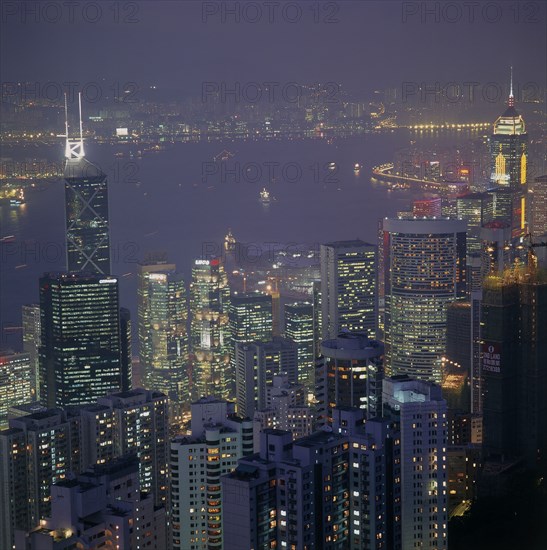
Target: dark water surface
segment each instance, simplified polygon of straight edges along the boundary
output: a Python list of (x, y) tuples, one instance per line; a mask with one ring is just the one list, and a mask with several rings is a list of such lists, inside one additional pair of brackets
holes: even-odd
[[(188, 280), (192, 258), (200, 257), (204, 249), (211, 251), (219, 248), (229, 227), (238, 241), (258, 243), (267, 242), (318, 243), (341, 239), (361, 238), (370, 242), (376, 242), (378, 220), (408, 207), (411, 197), (408, 192), (391, 192), (370, 182), (370, 170), (373, 165), (391, 161), (395, 150), (409, 145), (410, 135), (405, 131), (386, 134), (370, 134), (363, 137), (340, 140), (250, 141), (175, 144), (161, 152), (146, 152), (140, 157), (135, 146), (116, 147), (86, 143), (86, 158), (100, 165), (109, 177), (109, 201), (113, 274), (121, 277), (121, 304), (131, 309), (132, 317), (136, 321), (136, 263), (151, 252), (164, 251)], [(21, 304), (38, 301), (38, 278), (45, 271), (64, 270), (64, 188), (61, 180), (45, 186), (43, 190), (28, 192), (26, 205), (18, 210), (1, 207), (0, 238), (12, 234), (15, 238), (1, 244), (0, 299), (3, 344), (18, 348), (21, 334), (8, 328), (21, 325)], [(259, 192), (266, 185), (274, 199), (267, 208), (259, 202)], [(43, 153), (61, 162), (62, 145)], [(227, 160), (214, 162), (213, 158), (225, 149), (234, 155)], [(455, 142), (457, 136), (444, 136), (444, 143)], [(355, 163), (362, 165), (359, 174), (354, 173)], [(332, 161), (336, 166), (333, 171), (327, 167)], [(120, 151), (126, 152), (123, 157), (114, 155)]]

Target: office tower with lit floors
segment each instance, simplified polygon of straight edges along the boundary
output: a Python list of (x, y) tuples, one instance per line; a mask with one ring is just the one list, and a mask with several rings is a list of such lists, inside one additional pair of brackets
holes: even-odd
[(39, 304), (24, 304), (22, 308), (23, 342), (23, 351), (29, 354), (31, 366), (31, 387), (33, 396), (33, 400), (39, 400), (39, 351), (41, 334), (40, 323), (40, 308)]
[(490, 220), (489, 213), (489, 208), (491, 208), (491, 195), (484, 193), (468, 193), (457, 198), (456, 202), (458, 219), (464, 219), (467, 223), (467, 255), (480, 253), (481, 247), (480, 233), (482, 225)]
[(314, 327), (313, 304), (309, 302), (293, 302), (285, 305), (284, 311), (285, 315), (285, 337), (296, 343), (298, 347), (298, 382), (302, 384), (307, 388), (309, 392), (313, 393), (314, 389), (314, 370), (315, 366), (314, 347)]
[(496, 119), (490, 139), (491, 163), (491, 182), (494, 188), (488, 191), (493, 195), (495, 219), (507, 221), (511, 224), (511, 238), (517, 240), (525, 236), (527, 213), (526, 205), (527, 191), (528, 136), (523, 118), (515, 109), (515, 101), (513, 92), (512, 73), (511, 67), (511, 85), (507, 108), (501, 116)]
[(30, 355), (27, 353), (18, 353), (8, 350), (0, 350), (0, 429), (6, 428), (8, 424), (8, 412), (11, 407), (28, 403), (33, 400), (32, 388), (33, 386), (33, 372)]
[(465, 220), (441, 219), (408, 219), (384, 219), (385, 295), (385, 357), (386, 375), (406, 374), (412, 377), (441, 382), (441, 363), (446, 351), (446, 328), (448, 304), (466, 295), (466, 224)]
[(543, 175), (535, 178), (530, 190), (529, 191), (531, 195), (530, 222), (530, 232), (533, 238), (544, 241), (547, 240), (547, 175)]
[(412, 210), (413, 216), (418, 217), (442, 217), (442, 201), (441, 197), (427, 197), (429, 198), (418, 199), (414, 200), (412, 204)]
[(236, 342), (235, 347), (236, 385), (236, 398), (239, 415), (253, 417), (255, 410), (266, 408), (266, 397), (267, 387), (272, 385), (274, 376), (281, 374), (286, 374), (290, 383), (298, 384), (298, 346), (293, 341), (275, 336), (271, 341), (261, 342)]
[(434, 383), (410, 378), (406, 374), (385, 379), (383, 385), (383, 417), (394, 421), (400, 432), (401, 508), (402, 550), (414, 548), (447, 549), (448, 518), (447, 511), (447, 465), (446, 461), (447, 437), (447, 407), (440, 387)]
[(141, 495), (149, 494), (155, 511), (164, 517), (167, 509), (169, 447), (167, 409), (167, 397), (161, 393), (138, 389), (107, 396), (92, 404), (32, 411), (20, 409), (20, 416), (9, 419), (9, 428), (0, 432), (0, 495), (3, 505), (0, 509), (0, 548), (10, 548), (16, 531), (28, 532), (38, 528), (42, 520), (52, 516), (52, 486), (81, 473), (96, 464), (108, 466), (114, 459), (136, 454)]
[(140, 367), (144, 374), (145, 386), (168, 395), (171, 409), (170, 421), (174, 422), (180, 417), (182, 410), (190, 406), (189, 395), (188, 335), (187, 331), (188, 305), (185, 285), (181, 274), (177, 273), (175, 265), (162, 262), (153, 262), (140, 265), (138, 275), (138, 327)]
[(194, 399), (213, 395), (226, 400), (233, 396), (235, 381), (230, 364), (230, 349), (229, 314), (230, 292), (226, 273), (220, 258), (194, 260), (192, 268), (192, 279), (190, 287), (190, 302), (191, 322), (190, 345), (192, 356), (192, 378), (191, 394)]
[(273, 311), (272, 296), (257, 291), (242, 293), (233, 292), (230, 296), (229, 319), (230, 341), (230, 362), (231, 396), (235, 395), (237, 385), (236, 376), (237, 369), (236, 364), (236, 348), (238, 344), (256, 342), (267, 342), (272, 340), (273, 334)]
[(320, 253), (321, 259), (321, 286), (323, 339), (334, 338), (343, 330), (366, 332), (370, 338), (376, 338), (378, 307), (377, 278), (377, 246), (359, 240), (339, 241), (321, 245)]
[(16, 535), (16, 547), (31, 550), (55, 550), (63, 548), (77, 548), (82, 545), (82, 540), (91, 540), (94, 548), (122, 548), (126, 549), (147, 548), (151, 550), (162, 550), (167, 549), (165, 508), (156, 508), (151, 494), (141, 492), (138, 471), (138, 460), (133, 456), (128, 456), (100, 465), (96, 465), (75, 478), (60, 481), (53, 485), (51, 491), (51, 515), (42, 521), (40, 526), (30, 532), (18, 531)]
[(382, 390), (384, 347), (382, 343), (375, 340), (369, 340), (366, 333), (350, 332), (341, 332), (336, 339), (326, 340), (322, 342), (322, 357), (317, 361), (316, 372), (316, 393), (318, 420), (318, 426), (332, 426), (333, 418), (333, 410), (337, 407), (349, 407), (361, 409), (365, 418), (369, 419), (381, 415), (381, 398)]
[(191, 436), (181, 435), (171, 441), (170, 469), (171, 473), (171, 488), (170, 497), (172, 537), (171, 541), (173, 550), (210, 550), (230, 547), (223, 544), (222, 514), (223, 508), (223, 498), (220, 481), (221, 476), (230, 472), (236, 467), (238, 459), (253, 453), (253, 421), (235, 415), (232, 403), (208, 397), (191, 404)]
[(315, 420), (315, 408), (307, 405), (308, 401), (304, 386), (290, 381), (288, 374), (274, 374), (272, 384), (266, 386), (265, 401), (263, 408), (255, 410), (253, 418), (255, 422), (255, 443), (260, 440), (259, 431), (268, 428), (274, 428), (291, 432), (294, 439), (310, 435), (313, 431)]
[(98, 406), (104, 406), (113, 411), (116, 434), (114, 441), (115, 456), (121, 456), (129, 454), (136, 454), (139, 460), (139, 474), (141, 490), (152, 494), (155, 506), (167, 506), (168, 498), (169, 475), (168, 471), (169, 453), (169, 422), (168, 399), (166, 395), (161, 392), (140, 388), (129, 391), (113, 393), (97, 400)]
[(79, 271), (109, 275), (111, 270), (107, 177), (100, 168), (86, 159), (84, 149), (82, 124), (81, 93), (79, 99), (79, 115), (80, 119), (79, 138), (73, 139), (69, 137), (68, 115), (65, 96), (65, 136), (66, 140), (64, 173), (65, 185), (65, 198), (67, 271)]
[[(122, 348), (118, 282), (117, 278), (96, 274), (72, 273), (49, 273), (40, 278), (41, 335), (40, 358), (40, 393), (42, 405), (53, 407), (90, 403), (105, 395), (131, 386), (127, 363), (128, 351)], [(128, 344), (126, 336), (123, 341)]]
[(545, 272), (528, 268), (508, 271), (501, 275), (488, 276), (484, 283), (482, 309), (483, 335), (482, 353), (483, 401), (483, 452), (485, 459), (512, 461), (523, 459), (529, 468), (547, 468), (547, 459), (547, 361), (547, 276)]

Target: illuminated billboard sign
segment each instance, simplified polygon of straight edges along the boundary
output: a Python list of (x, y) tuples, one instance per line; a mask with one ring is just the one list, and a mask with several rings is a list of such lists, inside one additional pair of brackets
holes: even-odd
[(483, 372), (500, 373), (501, 361), (501, 345), (497, 343), (489, 343), (485, 342), (482, 346), (482, 368)]

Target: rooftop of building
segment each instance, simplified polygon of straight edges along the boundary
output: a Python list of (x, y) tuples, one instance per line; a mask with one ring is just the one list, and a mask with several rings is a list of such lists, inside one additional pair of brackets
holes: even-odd
[(64, 178), (70, 182), (78, 180), (85, 180), (91, 182), (99, 182), (106, 179), (106, 174), (102, 171), (100, 167), (86, 159), (85, 157), (79, 157), (77, 158), (66, 159), (64, 170)]
[(355, 239), (351, 240), (344, 240), (329, 242), (322, 245), (333, 248), (354, 248), (366, 246), (369, 247), (376, 247), (376, 245), (369, 243), (359, 239)]
[(334, 339), (326, 340), (321, 343), (322, 354), (328, 357), (343, 359), (347, 359), (351, 358), (358, 359), (366, 359), (376, 357), (380, 357), (384, 352), (384, 346), (380, 341), (370, 339), (366, 333), (362, 332), (357, 332), (343, 331)]
[(320, 447), (334, 443), (339, 441), (345, 437), (342, 435), (327, 431), (318, 431), (310, 435), (294, 441), (293, 445), (296, 446), (311, 448), (316, 447)]

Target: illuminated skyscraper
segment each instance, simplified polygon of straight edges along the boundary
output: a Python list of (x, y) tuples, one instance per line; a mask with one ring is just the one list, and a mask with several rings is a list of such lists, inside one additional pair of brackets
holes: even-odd
[(335, 338), (343, 330), (362, 332), (367, 332), (370, 338), (376, 338), (378, 308), (377, 301), (377, 246), (358, 240), (352, 241), (340, 241), (321, 245), (321, 279), (323, 339)]
[(458, 219), (464, 219), (467, 223), (467, 254), (480, 253), (481, 248), (480, 237), (480, 232), (482, 225), (488, 221), (488, 206), (491, 200), (491, 195), (484, 193), (471, 193), (458, 197), (456, 201), (457, 207), (457, 215)]
[(67, 270), (91, 273), (109, 274), (111, 269), (110, 260), (110, 250), (107, 178), (100, 168), (87, 160), (84, 151), (82, 127), (81, 100), (81, 94), (79, 100), (80, 130), (78, 139), (69, 138), (68, 116), (66, 110), (66, 97), (65, 95), (66, 141), (64, 174), (65, 182), (66, 232), (67, 260)]
[(314, 327), (313, 304), (309, 302), (296, 302), (285, 305), (285, 337), (295, 342), (298, 347), (298, 383), (303, 384), (309, 392), (314, 392), (314, 370), (315, 366), (314, 347)]
[(175, 264), (159, 263), (139, 265), (138, 302), (138, 324), (140, 365), (145, 377), (145, 387), (168, 394), (172, 410), (172, 422), (180, 414), (181, 408), (190, 404), (189, 393), (187, 314), (188, 307), (186, 289), (181, 275), (177, 273)]
[(441, 360), (446, 351), (446, 333), (447, 307), (449, 303), (465, 296), (466, 286), (466, 222), (462, 220), (436, 219), (384, 219), (385, 284), (385, 342), (386, 372), (390, 375), (407, 374), (411, 377), (441, 382)]
[(128, 354), (122, 350), (118, 282), (116, 278), (82, 273), (61, 274), (51, 273), (43, 276), (40, 280), (41, 333), (40, 362), (41, 402), (48, 407), (62, 406), (94, 402), (104, 395), (130, 386), (129, 376), (122, 358)]
[(533, 237), (544, 237), (547, 233), (547, 175), (543, 175), (535, 178), (531, 191), (532, 197), (530, 224), (530, 231)]
[(211, 550), (223, 548), (222, 516), (223, 508), (223, 498), (220, 481), (221, 476), (230, 472), (236, 467), (238, 459), (253, 453), (253, 421), (235, 416), (232, 403), (208, 397), (191, 404), (191, 436), (178, 436), (171, 443), (171, 468), (172, 476), (171, 493), (172, 549), (177, 550)]
[(481, 274), (483, 278), (488, 275), (495, 274), (501, 274), (507, 268), (511, 266), (514, 253), (511, 236), (511, 229), (508, 223), (497, 221), (486, 223), (481, 229)]
[(319, 356), (321, 352), (322, 330), (322, 310), (321, 287), (321, 281), (314, 281), (312, 286), (313, 300), (313, 310), (314, 332), (314, 358)]
[(316, 372), (317, 384), (316, 393), (319, 424), (332, 426), (334, 408), (347, 407), (363, 409), (365, 419), (372, 418), (381, 414), (381, 396), (382, 390), (384, 347), (381, 343), (375, 340), (370, 340), (365, 333), (342, 332), (336, 339), (322, 341), (322, 357), (318, 362)]
[(267, 386), (272, 386), (274, 376), (280, 374), (287, 374), (289, 383), (298, 384), (298, 347), (293, 341), (278, 337), (274, 337), (271, 341), (263, 342), (236, 342), (235, 347), (236, 381), (236, 395), (239, 415), (252, 417), (256, 408), (265, 409), (267, 404), (266, 400)]
[(228, 279), (221, 261), (217, 258), (208, 260), (200, 259), (194, 261), (190, 291), (191, 329), (191, 350), (193, 358), (192, 387), (191, 393), (195, 400), (205, 396), (216, 396), (223, 399), (227, 399), (233, 396), (233, 387), (236, 383), (230, 367), (230, 353), (229, 314), (230, 291), (228, 285)]
[(494, 195), (494, 213), (495, 219), (507, 221), (511, 224), (512, 238), (517, 239), (524, 236), (526, 229), (527, 159), (528, 136), (522, 116), (516, 111), (512, 83), (512, 68), (511, 71), (511, 86), (507, 108), (494, 124), (493, 133), (490, 139), (491, 163), (491, 182), (496, 187), (491, 191)]
[(229, 317), (231, 338), (234, 346), (238, 342), (270, 341), (272, 338), (272, 301), (271, 296), (257, 292), (240, 294), (236, 293), (231, 294)]
[(441, 197), (432, 197), (428, 198), (414, 200), (412, 204), (413, 210), (413, 215), (417, 217), (442, 217), (442, 201)]
[(400, 431), (400, 452), (399, 461), (401, 472), (401, 526), (402, 542), (400, 548), (404, 550), (414, 548), (447, 549), (448, 522), (447, 507), (447, 467), (446, 463), (447, 435), (447, 406), (439, 386), (430, 382), (412, 379), (406, 376), (396, 376), (384, 380), (382, 397), (384, 418), (392, 419)]
[[(168, 486), (169, 441), (168, 436), (167, 397), (161, 393), (139, 389), (109, 395), (92, 404), (39, 410), (9, 420), (9, 428), (0, 432), (0, 548), (13, 548), (13, 538), (16, 530), (28, 531), (38, 528), (42, 520), (51, 515), (53, 485), (70, 477), (96, 464), (109, 468), (115, 458), (137, 455), (140, 490), (151, 495), (155, 509), (164, 526)], [(57, 547), (38, 544), (37, 549)], [(148, 545), (152, 548), (163, 549), (165, 545), (161, 546)]]
[(31, 369), (31, 388), (34, 400), (39, 400), (39, 350), (41, 334), (40, 323), (40, 306), (37, 304), (24, 304), (22, 308), (23, 342), (23, 351), (29, 354)]
[(501, 116), (495, 121), (491, 138), (491, 182), (499, 186), (508, 187), (514, 190), (520, 190), (527, 182), (527, 153), (528, 137), (522, 116), (516, 111), (512, 84), (512, 68), (511, 70), (511, 85), (507, 108)]
[(547, 361), (547, 274), (543, 272), (507, 272), (500, 276), (490, 276), (485, 281), (483, 289), (482, 318), (483, 324), (482, 365), (483, 387), (483, 449), (485, 458), (525, 459), (530, 467), (547, 466)]
[(15, 353), (11, 351), (4, 351), (0, 350), (0, 430), (7, 427), (8, 410), (12, 406), (28, 403), (33, 399), (31, 388), (32, 378), (32, 371), (30, 355), (27, 353)]

